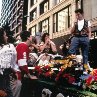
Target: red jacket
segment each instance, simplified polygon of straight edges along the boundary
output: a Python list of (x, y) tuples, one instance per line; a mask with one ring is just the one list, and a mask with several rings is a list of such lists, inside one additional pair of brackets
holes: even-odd
[(29, 73), (28, 67), (27, 64), (29, 57), (29, 53), (30, 51), (28, 45), (24, 42), (21, 43), (16, 46), (17, 56), (17, 63), (21, 71), (22, 73), (22, 71), (27, 74)]

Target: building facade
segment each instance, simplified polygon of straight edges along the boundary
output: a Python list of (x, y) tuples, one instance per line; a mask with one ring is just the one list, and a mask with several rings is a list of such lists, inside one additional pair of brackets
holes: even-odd
[(44, 33), (46, 32), (50, 34), (50, 38), (53, 39), (64, 36), (65, 35), (71, 34), (70, 33), (70, 28), (75, 19), (75, 14), (74, 12), (76, 8), (82, 8), (84, 10), (85, 18), (91, 21), (92, 27), (92, 31), (95, 32), (95, 36), (97, 35), (96, 31), (97, 27), (97, 9), (95, 10), (97, 2), (96, 0), (28, 0), (28, 15), (29, 17), (27, 19), (27, 30), (30, 30), (31, 31), (33, 36), (35, 35), (35, 33), (40, 31), (40, 32)]
[[(62, 41), (64, 37), (62, 36), (66, 36), (70, 34), (70, 28), (75, 19), (75, 14), (74, 12), (76, 8), (82, 8), (84, 11), (84, 17), (89, 20), (91, 21), (92, 27), (93, 37), (96, 37), (97, 35), (97, 7), (96, 9), (97, 1), (95, 0), (2, 0), (2, 4), (1, 21), (1, 26), (5, 24), (7, 22), (9, 23), (10, 29), (16, 33), (21, 32), (21, 31), (26, 29), (27, 26), (27, 30), (30, 30), (33, 36), (38, 32), (46, 33), (44, 32), (46, 32), (50, 34), (50, 38), (52, 39), (56, 39), (60, 38)], [(24, 17), (25, 16), (27, 17)]]
[[(10, 30), (15, 32), (16, 33), (20, 32), (24, 29), (26, 29), (26, 21), (23, 16), (26, 14), (27, 14), (28, 3), (26, 2), (25, 4), (24, 0), (2, 0), (2, 4), (1, 17), (1, 26), (6, 24), (7, 22), (9, 24)], [(23, 11), (24, 10), (26, 11)]]

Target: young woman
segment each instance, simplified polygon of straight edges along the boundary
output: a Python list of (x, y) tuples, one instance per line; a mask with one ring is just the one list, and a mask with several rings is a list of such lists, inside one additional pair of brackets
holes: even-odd
[(42, 41), (40, 45), (40, 49), (41, 55), (39, 56), (39, 60), (40, 60), (38, 65), (45, 65), (49, 63), (53, 56), (53, 55), (57, 53), (56, 44), (55, 46), (54, 42), (51, 41), (49, 37), (49, 34), (48, 33), (44, 33), (42, 37)]
[(8, 38), (4, 29), (2, 28), (0, 28), (0, 89), (5, 91), (6, 93), (7, 94), (2, 96), (2, 97), (6, 96), (7, 97), (13, 97), (12, 90), (10, 86), (10, 74), (15, 72), (14, 71), (12, 68), (14, 67), (14, 66), (16, 62), (16, 51), (14, 45), (12, 44), (7, 43)]
[(44, 33), (42, 37), (42, 41), (40, 45), (40, 50), (42, 53), (55, 54), (57, 53), (56, 44), (55, 46), (54, 42), (51, 41), (49, 37), (49, 34), (48, 33)]

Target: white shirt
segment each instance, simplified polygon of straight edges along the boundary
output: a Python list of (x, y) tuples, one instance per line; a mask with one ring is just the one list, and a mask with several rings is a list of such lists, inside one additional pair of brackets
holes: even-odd
[[(84, 19), (82, 20), (78, 20), (78, 30), (81, 31), (84, 25)], [(88, 21), (88, 27), (92, 26), (91, 25), (90, 21)], [(72, 28), (74, 25), (73, 23)]]
[(16, 64), (16, 60), (17, 56), (16, 58), (17, 55), (16, 50), (13, 44), (7, 44), (2, 47), (0, 47), (0, 73), (3, 74), (3, 69), (7, 68), (11, 68), (9, 67), (14, 68)]
[[(78, 30), (81, 31), (84, 25), (84, 19), (82, 20), (78, 20)], [(90, 21), (88, 21), (88, 27), (92, 26), (91, 25)]]

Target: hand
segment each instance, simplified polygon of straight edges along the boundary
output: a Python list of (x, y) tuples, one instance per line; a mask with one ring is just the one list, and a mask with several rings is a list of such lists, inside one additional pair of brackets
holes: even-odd
[(55, 45), (54, 42), (50, 41), (50, 44)]
[(48, 37), (45, 42), (47, 45), (50, 41), (50, 39)]
[(35, 43), (32, 43), (31, 45), (32, 47), (35, 46)]

